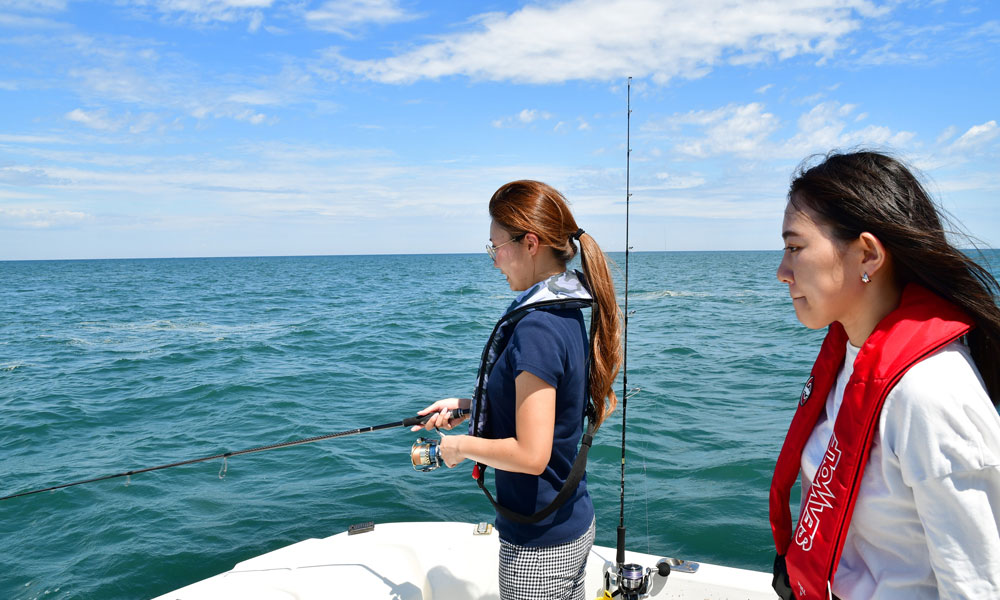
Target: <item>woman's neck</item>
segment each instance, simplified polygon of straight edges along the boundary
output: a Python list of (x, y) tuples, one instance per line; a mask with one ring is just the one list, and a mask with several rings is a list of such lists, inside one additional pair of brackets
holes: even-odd
[(852, 345), (861, 347), (877, 326), (879, 322), (887, 316), (899, 306), (903, 290), (894, 281), (885, 281), (876, 286), (876, 282), (874, 281), (866, 287), (866, 292), (858, 302), (858, 310), (853, 319), (841, 321)]
[[(533, 267), (533, 285), (548, 278), (563, 272), (566, 270), (566, 265), (557, 260), (550, 252), (540, 252), (536, 255)], [(541, 248), (545, 250), (548, 248)]]

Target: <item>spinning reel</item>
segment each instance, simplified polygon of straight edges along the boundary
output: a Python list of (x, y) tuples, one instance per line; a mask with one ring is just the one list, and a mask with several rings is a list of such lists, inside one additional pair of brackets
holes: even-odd
[[(441, 439), (420, 437), (416, 439), (411, 448), (411, 462), (414, 470), (422, 472), (432, 471), (445, 464), (440, 452)], [(450, 411), (450, 419), (459, 419), (471, 413), (470, 409), (457, 408)], [(423, 424), (433, 415), (429, 414), (421, 417), (414, 421), (406, 424), (411, 425), (416, 423)], [(435, 429), (440, 435), (440, 430)]]
[(411, 460), (414, 471), (427, 472), (432, 471), (438, 468), (444, 463), (440, 453), (440, 444), (441, 440), (436, 438), (427, 438), (419, 437), (414, 443), (411, 448)]
[(622, 600), (636, 600), (644, 595), (648, 592), (650, 576), (653, 569), (644, 569), (641, 565), (634, 563), (629, 563), (620, 566), (617, 573), (617, 578), (618, 588), (621, 593)]
[[(659, 588), (653, 585), (662, 586), (664, 582), (657, 582), (653, 577), (659, 577), (665, 580), (671, 572), (671, 565), (683, 572), (695, 572), (699, 566), (695, 563), (668, 558), (658, 561), (655, 568), (644, 568), (640, 565), (635, 563), (619, 564), (617, 571), (609, 570), (605, 572), (605, 582), (603, 596), (597, 600), (611, 600), (617, 598), (624, 600), (638, 600), (650, 594), (655, 594)], [(613, 593), (611, 590), (613, 586), (617, 587)]]

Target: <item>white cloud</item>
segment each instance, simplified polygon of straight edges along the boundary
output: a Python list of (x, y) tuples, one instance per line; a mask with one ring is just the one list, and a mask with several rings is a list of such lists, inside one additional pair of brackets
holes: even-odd
[[(179, 197), (198, 204), (200, 214), (225, 220), (254, 219), (290, 222), (318, 217), (380, 219), (391, 209), (396, 215), (468, 216), (470, 205), (481, 209), (482, 198), (491, 195), (493, 182), (516, 179), (528, 172), (539, 179), (546, 167), (469, 168), (465, 165), (445, 165), (429, 171), (424, 165), (400, 164), (391, 151), (269, 143), (244, 145), (224, 159), (208, 155), (175, 155), (131, 154), (90, 149), (74, 154), (52, 151), (30, 153), (34, 162), (58, 163), (43, 169), (24, 166), (0, 168), (0, 199), (5, 185), (34, 190), (35, 205), (9, 206), (0, 218), (0, 227), (36, 228), (70, 224), (87, 214), (114, 215), (148, 221), (153, 212), (167, 219), (185, 219), (189, 213), (177, 205)], [(47, 211), (36, 207), (39, 202), (63, 202), (65, 188), (72, 189), (73, 210)], [(443, 192), (436, 177), (446, 173), (449, 179), (463, 184), (455, 190)]]
[(825, 92), (820, 92), (801, 98), (799, 101), (800, 104), (813, 104), (819, 101), (825, 97)]
[(13, 166), (9, 166), (0, 168), (0, 184), (8, 185), (20, 188), (29, 186), (62, 185), (68, 181), (53, 177), (45, 170), (37, 167)]
[[(706, 179), (700, 175), (679, 175), (663, 172), (654, 174), (659, 183), (655, 188), (672, 190), (693, 188), (706, 184)], [(643, 189), (654, 189), (652, 185)]]
[(240, 121), (247, 121), (254, 125), (258, 125), (266, 121), (267, 117), (265, 114), (256, 112), (249, 109), (247, 109), (232, 116), (233, 118)]
[(22, 15), (11, 13), (6, 13), (0, 12), (0, 27), (8, 28), (17, 31), (23, 31), (31, 29), (61, 29), (67, 27), (63, 24), (56, 20), (44, 17)]
[(60, 137), (48, 135), (30, 135), (8, 134), (0, 134), (0, 144), (28, 144), (33, 145), (56, 144), (62, 144), (67, 143), (68, 139)]
[(87, 220), (91, 217), (85, 213), (77, 211), (57, 210), (29, 207), (0, 207), (0, 228), (29, 229), (45, 229), (78, 225), (82, 222)]
[(887, 43), (877, 48), (874, 48), (869, 50), (860, 58), (858, 62), (867, 66), (883, 66), (909, 64), (925, 64), (930, 61), (930, 57), (924, 51), (906, 51), (898, 50), (893, 44)]
[(9, 11), (38, 13), (49, 12), (59, 12), (65, 10), (67, 4), (66, 0), (5, 0), (2, 4), (4, 9)]
[(967, 151), (980, 148), (1000, 136), (1000, 128), (998, 128), (997, 121), (992, 120), (980, 125), (973, 126), (963, 134), (948, 148), (953, 151)]
[(160, 125), (160, 118), (152, 113), (145, 113), (137, 115), (126, 113), (117, 117), (111, 117), (107, 109), (100, 109), (92, 111), (87, 111), (77, 108), (64, 115), (68, 120), (79, 123), (94, 130), (114, 132), (124, 130), (134, 134), (142, 133)]
[(787, 128), (780, 118), (759, 102), (743, 105), (733, 104), (710, 110), (693, 111), (646, 123), (642, 132), (672, 142), (674, 151), (691, 158), (702, 159), (725, 155), (734, 155), (754, 161), (762, 159), (797, 160), (814, 153), (825, 153), (832, 149), (848, 149), (860, 146), (899, 149), (907, 146), (916, 137), (912, 131), (892, 131), (889, 127), (872, 125), (856, 128), (864, 115), (855, 115), (859, 105), (829, 101), (818, 104), (798, 117), (793, 131), (782, 137), (777, 134)]
[(251, 33), (256, 33), (261, 27), (263, 23), (263, 13), (259, 11), (254, 11), (250, 17), (250, 21), (248, 25), (247, 30)]
[(954, 137), (957, 132), (957, 127), (952, 125), (944, 129), (934, 142), (939, 145), (944, 143)]
[(710, 111), (694, 111), (670, 118), (667, 123), (668, 127), (676, 129), (688, 126), (693, 126), (703, 129), (701, 135), (683, 140), (677, 144), (677, 148), (681, 153), (702, 158), (712, 155), (731, 153), (745, 155), (755, 155), (770, 135), (778, 129), (781, 121), (773, 114), (765, 111), (764, 106), (758, 102), (745, 105), (730, 105)]
[(279, 94), (271, 90), (253, 90), (234, 93), (228, 96), (227, 101), (238, 104), (269, 106), (280, 105), (283, 101)]
[(547, 119), (552, 116), (547, 113), (532, 109), (524, 109), (519, 113), (517, 117), (520, 122), (527, 124), (532, 122), (540, 118)]
[(957, 16), (942, 19), (943, 11), (932, 6), (936, 3), (917, 3), (906, 6), (903, 10), (918, 11), (928, 8), (930, 24), (917, 24), (916, 20), (902, 19), (883, 23), (871, 30), (873, 38), (870, 48), (859, 47), (857, 53), (852, 53), (851, 60), (855, 65), (872, 66), (917, 65), (924, 67), (958, 61), (966, 61), (984, 57), (992, 58), (995, 54), (996, 43), (1000, 41), (1000, 21), (970, 17), (971, 13), (960, 9)]
[(106, 109), (88, 112), (78, 108), (65, 115), (67, 119), (98, 130), (115, 130), (119, 126), (108, 118)]
[(893, 132), (889, 127), (872, 125), (856, 130), (848, 130), (847, 121), (858, 105), (850, 104), (841, 104), (835, 101), (827, 101), (819, 104), (800, 116), (797, 122), (797, 132), (785, 142), (779, 151), (782, 156), (801, 157), (814, 153), (825, 153), (832, 149), (848, 149), (860, 146), (878, 148), (882, 147), (899, 148), (906, 146), (915, 136), (912, 132), (904, 131)]
[(786, 59), (805, 54), (827, 57), (840, 47), (842, 37), (861, 27), (856, 15), (868, 16), (879, 12), (866, 0), (800, 0), (792, 4), (769, 1), (707, 0), (697, 3), (680, 0), (572, 0), (564, 3), (527, 6), (511, 14), (487, 13), (473, 20), (477, 30), (441, 36), (433, 41), (385, 59), (355, 60), (337, 54), (341, 67), (367, 78), (386, 83), (403, 83), (458, 75), (487, 80), (544, 83), (574, 80), (615, 80), (630, 75), (663, 84), (677, 77), (692, 79), (702, 77), (718, 64), (751, 64)]
[[(266, 107), (284, 107), (310, 96), (315, 90), (315, 78), (304, 69), (289, 63), (282, 64), (275, 73), (262, 74), (204, 72), (182, 54), (150, 46), (150, 42), (127, 38), (99, 39), (77, 36), (71, 40), (59, 42), (50, 62), (55, 70), (61, 66), (55, 57), (60, 57), (72, 65), (65, 71), (69, 78), (68, 86), (89, 103), (114, 107), (120, 104), (197, 119), (230, 119), (257, 122), (247, 117), (246, 111)], [(78, 114), (71, 117), (83, 124), (89, 115), (91, 127), (99, 125), (94, 119), (102, 115)], [(125, 129), (125, 124), (104, 123), (106, 130)]]
[(273, 0), (153, 0), (139, 5), (150, 5), (162, 14), (174, 16), (183, 21), (190, 21), (198, 23), (249, 21), (249, 29), (252, 33), (259, 29), (263, 20), (263, 16), (259, 9), (268, 8), (273, 4)]
[(539, 120), (548, 120), (553, 118), (552, 114), (545, 111), (534, 109), (523, 109), (518, 114), (493, 120), (492, 125), (497, 128), (504, 128), (525, 126)]
[(322, 30), (347, 35), (359, 27), (370, 23), (383, 24), (413, 20), (418, 17), (401, 8), (397, 0), (328, 0), (317, 9), (306, 12), (305, 17), (307, 22), (311, 27)]

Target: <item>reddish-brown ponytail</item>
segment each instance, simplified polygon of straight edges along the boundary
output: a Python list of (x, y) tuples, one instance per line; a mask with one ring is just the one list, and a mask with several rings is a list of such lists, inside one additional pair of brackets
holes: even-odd
[[(592, 236), (584, 232), (579, 236), (582, 267), (595, 302), (592, 319), (591, 364), (589, 388), (598, 426), (616, 408), (617, 398), (612, 387), (622, 362), (621, 333), (621, 314), (606, 256)], [(565, 265), (576, 256), (577, 249), (573, 239), (579, 229), (564, 196), (549, 185), (537, 181), (521, 180), (506, 184), (495, 192), (489, 203), (489, 213), (494, 221), (515, 236), (534, 232), (542, 246), (552, 247), (557, 259)]]

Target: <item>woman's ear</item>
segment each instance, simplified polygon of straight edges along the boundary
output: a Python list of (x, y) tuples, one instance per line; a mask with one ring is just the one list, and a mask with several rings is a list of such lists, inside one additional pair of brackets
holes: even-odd
[(859, 237), (857, 241), (861, 254), (861, 263), (860, 267), (863, 272), (858, 274), (860, 278), (863, 273), (867, 273), (869, 277), (874, 278), (879, 271), (885, 267), (888, 261), (888, 256), (885, 248), (879, 239), (869, 232), (863, 232)]
[(526, 233), (522, 241), (528, 251), (532, 256), (536, 254), (540, 246), (540, 241), (536, 234), (528, 232), (530, 233)]

